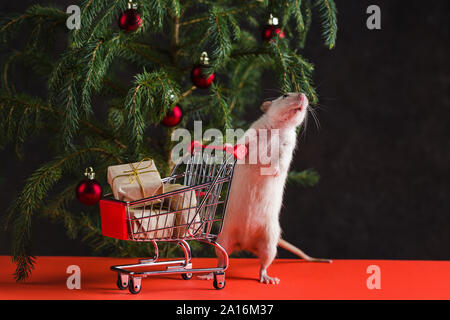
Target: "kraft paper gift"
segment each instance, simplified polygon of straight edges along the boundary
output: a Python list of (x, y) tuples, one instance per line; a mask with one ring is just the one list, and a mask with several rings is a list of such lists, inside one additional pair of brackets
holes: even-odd
[[(131, 208), (129, 209), (132, 220), (133, 236), (134, 239), (148, 240), (152, 239), (171, 238), (173, 233), (173, 228), (175, 221), (175, 213), (169, 213), (168, 214), (169, 210), (157, 209), (152, 210), (142, 207), (138, 208)], [(160, 229), (162, 230), (155, 230)]]
[(108, 167), (108, 173), (107, 177), (115, 199), (125, 201), (133, 201), (159, 194), (163, 192), (163, 184), (159, 173), (152, 159), (147, 158), (135, 163), (117, 165)]
[[(169, 206), (171, 211), (176, 211), (175, 225), (180, 227), (174, 228), (173, 237), (178, 238), (182, 238), (194, 236), (197, 229), (200, 227), (201, 223), (200, 212), (196, 217), (197, 198), (194, 190), (190, 190), (172, 196), (170, 200), (165, 200), (163, 205)], [(186, 187), (186, 186), (178, 184), (164, 184), (164, 192), (169, 192), (179, 190)], [(192, 221), (192, 223), (189, 229), (187, 229), (187, 225)], [(201, 227), (199, 231), (200, 233), (202, 228)]]

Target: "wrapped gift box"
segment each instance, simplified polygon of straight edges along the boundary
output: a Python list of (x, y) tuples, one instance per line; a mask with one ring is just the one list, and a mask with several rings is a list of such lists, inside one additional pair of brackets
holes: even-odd
[[(199, 228), (201, 221), (200, 214), (196, 216), (196, 212), (197, 200), (194, 190), (190, 190), (172, 196), (169, 200), (165, 200), (164, 204), (168, 206), (171, 211), (176, 211), (175, 225), (180, 227), (174, 228), (173, 237), (178, 238), (182, 238), (187, 237), (194, 236), (195, 231)], [(187, 187), (179, 184), (164, 184), (164, 192), (169, 192), (179, 190)], [(189, 229), (187, 229), (187, 224), (193, 221)]]
[(159, 194), (163, 193), (163, 183), (154, 163), (152, 159), (145, 159), (139, 162), (112, 166), (108, 167), (108, 182), (110, 185), (115, 199), (125, 201), (133, 201)]
[[(133, 236), (134, 239), (148, 240), (152, 239), (171, 238), (173, 233), (173, 228), (175, 221), (175, 213), (168, 213), (168, 210), (158, 209), (151, 210), (144, 207), (137, 208), (131, 208), (129, 209), (132, 220)], [(155, 230), (160, 229), (162, 230)]]

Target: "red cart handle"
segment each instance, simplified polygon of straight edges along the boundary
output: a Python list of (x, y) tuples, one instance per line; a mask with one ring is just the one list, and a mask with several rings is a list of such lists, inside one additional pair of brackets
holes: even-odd
[(240, 160), (244, 159), (247, 153), (247, 149), (246, 145), (238, 144), (234, 146), (230, 144), (224, 144), (223, 146), (205, 145), (202, 144), (198, 141), (193, 140), (195, 141), (192, 141), (189, 148), (189, 152), (191, 152), (191, 154), (194, 149), (204, 148), (202, 149), (211, 149), (222, 150), (230, 154), (233, 154), (236, 159)]

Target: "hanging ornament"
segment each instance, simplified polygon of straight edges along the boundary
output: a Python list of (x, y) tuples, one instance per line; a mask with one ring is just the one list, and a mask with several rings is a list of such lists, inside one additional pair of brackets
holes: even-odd
[(102, 195), (102, 188), (98, 181), (94, 179), (95, 177), (95, 173), (92, 167), (86, 168), (86, 170), (84, 174), (87, 178), (79, 183), (76, 188), (76, 197), (82, 204), (87, 205), (94, 205), (98, 203)]
[(137, 9), (137, 5), (132, 2), (132, 0), (129, 0), (128, 5), (128, 9), (122, 13), (122, 14), (119, 19), (119, 26), (122, 30), (127, 31), (133, 31), (142, 26), (143, 21), (142, 18), (136, 9)]
[(175, 105), (172, 109), (172, 110), (168, 112), (161, 122), (164, 126), (169, 127), (173, 127), (177, 125), (181, 122), (183, 115), (181, 107), (179, 105)]
[(273, 39), (277, 34), (279, 38), (285, 38), (285, 34), (284, 33), (278, 26), (278, 18), (274, 17), (271, 13), (268, 22), (268, 24), (264, 27), (262, 33), (262, 37), (264, 41), (269, 41)]
[(207, 53), (208, 52), (203, 52), (200, 57), (200, 64), (195, 65), (192, 70), (191, 73), (191, 79), (194, 85), (199, 88), (208, 88), (211, 84), (215, 78), (215, 74), (211, 73), (209, 76), (205, 76), (206, 70), (209, 63), (209, 59)]

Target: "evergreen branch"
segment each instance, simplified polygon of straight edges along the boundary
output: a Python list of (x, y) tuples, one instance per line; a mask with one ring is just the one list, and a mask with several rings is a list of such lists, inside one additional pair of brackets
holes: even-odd
[(17, 265), (14, 276), (17, 281), (22, 281), (29, 277), (30, 273), (33, 268), (34, 262), (33, 256), (30, 254), (31, 248), (31, 221), (33, 214), (39, 210), (42, 206), (43, 202), (49, 191), (61, 178), (64, 171), (69, 170), (75, 167), (79, 167), (81, 163), (85, 163), (86, 157), (96, 153), (105, 154), (109, 157), (115, 158), (120, 161), (117, 157), (105, 149), (96, 147), (84, 149), (59, 157), (36, 170), (27, 181), (21, 193), (9, 210), (8, 221), (13, 221), (13, 227), (12, 232), (14, 236), (13, 247), (13, 260)]
[(128, 41), (124, 41), (120, 43), (120, 56), (126, 60), (131, 61), (140, 66), (156, 67), (163, 65), (169, 66), (168, 56), (168, 52), (160, 48), (158, 48), (150, 44), (142, 43)]
[(90, 30), (94, 20), (107, 5), (109, 1), (105, 0), (103, 1), (85, 0), (82, 4), (82, 8), (80, 14), (80, 20), (81, 24), (79, 29), (74, 29), (72, 36), (72, 42), (74, 47), (79, 47), (83, 46), (86, 40), (89, 35)]
[(300, 172), (292, 171), (291, 170), (288, 174), (288, 182), (296, 183), (301, 185), (305, 187), (311, 187), (315, 185), (319, 182), (320, 176), (315, 170), (309, 169)]
[(293, 8), (295, 18), (297, 23), (296, 24), (297, 29), (300, 34), (302, 33), (305, 27), (303, 18), (301, 10), (302, 1), (300, 0), (295, 0)]
[(318, 10), (322, 20), (322, 35), (324, 39), (326, 45), (331, 49), (335, 46), (337, 31), (337, 20), (336, 16), (337, 12), (334, 0), (315, 0), (315, 5)]
[(5, 120), (1, 122), (0, 132), (4, 139), (2, 139), (1, 144), (3, 146), (10, 142), (15, 142), (15, 149), (18, 157), (22, 156), (21, 148), (27, 137), (32, 136), (36, 129), (40, 127), (41, 121), (41, 114), (44, 110), (46, 117), (45, 119), (55, 119), (54, 114), (48, 113), (49, 109), (44, 106), (44, 102), (38, 98), (30, 97), (24, 94), (14, 95), (4, 92), (0, 92), (0, 116)]
[(288, 66), (290, 63), (290, 58), (288, 54), (282, 49), (279, 43), (276, 38), (276, 40), (269, 43), (269, 48), (273, 49), (272, 50), (275, 63), (274, 67), (278, 70), (276, 72), (280, 74), (278, 76), (282, 92), (290, 92), (291, 87), (289, 83), (288, 76)]
[(261, 72), (258, 69), (259, 65), (258, 61), (252, 63), (248, 64), (239, 64), (235, 67), (235, 71), (232, 80), (232, 85), (233, 99), (231, 103), (229, 108), (231, 113), (235, 107), (240, 105), (245, 106), (246, 98), (255, 96), (256, 90), (260, 81)]
[(81, 120), (80, 123), (92, 130), (92, 131), (96, 133), (101, 137), (105, 139), (111, 140), (114, 143), (119, 147), (123, 149), (127, 149), (127, 146), (122, 143), (116, 138), (113, 136), (109, 135), (98, 126), (95, 125), (85, 120)]
[(310, 28), (312, 21), (312, 7), (311, 0), (304, 0), (302, 3), (301, 7), (305, 17), (304, 19), (305, 23), (304, 22), (305, 27), (304, 27), (303, 31), (301, 31), (299, 35), (300, 37), (300, 48), (304, 48), (306, 42), (307, 34)]
[(157, 31), (161, 30), (163, 21), (165, 16), (168, 11), (167, 9), (171, 8), (176, 10), (177, 5), (173, 6), (169, 5), (174, 1), (164, 0), (148, 0), (144, 1), (140, 1), (139, 6), (142, 11), (144, 21), (148, 21), (149, 27)]
[(78, 93), (77, 82), (75, 77), (74, 72), (70, 72), (68, 83), (64, 91), (63, 95), (66, 99), (64, 112), (65, 116), (62, 123), (62, 136), (64, 140), (64, 145), (67, 150), (67, 147), (72, 146), (72, 141), (75, 134), (78, 128), (79, 121), (80, 117), (79, 113), (78, 102), (77, 100), (79, 95)]
[(121, 0), (116, 0), (112, 5), (109, 0), (107, 6), (108, 7), (107, 11), (100, 16), (102, 17), (97, 17), (97, 22), (93, 28), (89, 36), (85, 42), (89, 43), (94, 42), (98, 39), (103, 38), (104, 34), (110, 32), (108, 28), (114, 18), (122, 11), (126, 8), (125, 1)]
[[(231, 15), (245, 11), (247, 11), (257, 6), (261, 5), (261, 1), (258, 1), (258, 0), (254, 2), (246, 5), (242, 7), (234, 8), (227, 10), (222, 11), (221, 15), (226, 15), (231, 14)], [(211, 18), (208, 16), (199, 16), (201, 17), (192, 18), (192, 19), (180, 22), (180, 25), (183, 26), (197, 23), (205, 21)]]
[(74, 240), (81, 226), (76, 218), (71, 213), (67, 208), (69, 203), (73, 199), (75, 195), (74, 191), (78, 183), (78, 182), (71, 184), (56, 196), (51, 199), (42, 211), (43, 216), (47, 216), (54, 221), (62, 221), (67, 231), (67, 235)]
[(94, 43), (89, 43), (83, 47), (79, 48), (71, 49), (64, 54), (54, 69), (49, 79), (50, 101), (55, 105), (59, 105), (65, 109), (63, 113), (62, 122), (62, 130), (61, 135), (63, 139), (65, 149), (72, 147), (72, 142), (75, 135), (79, 128), (79, 124), (82, 119), (80, 109), (84, 110), (85, 118), (92, 113), (91, 100), (92, 91), (100, 91), (103, 83), (103, 79), (114, 57), (117, 53), (119, 35), (108, 40), (102, 39)]
[(195, 86), (193, 86), (184, 92), (180, 94), (179, 98), (178, 102), (179, 101), (184, 98), (188, 96), (195, 90), (196, 90), (197, 87)]
[(83, 48), (69, 49), (61, 58), (55, 67), (49, 79), (49, 100), (52, 105), (60, 106), (61, 110), (61, 127), (60, 136), (62, 140), (62, 145), (66, 151), (73, 147), (72, 141), (75, 134), (78, 131), (80, 118), (81, 118), (80, 111), (79, 97), (81, 78), (83, 75), (82, 71), (84, 66), (79, 63), (81, 55), (83, 54)]
[[(54, 108), (38, 98), (31, 97), (25, 94), (13, 95), (0, 91), (0, 114), (6, 121), (1, 121), (0, 132), (5, 138), (0, 142), (4, 145), (15, 140), (17, 144), (15, 148), (18, 156), (21, 157), (20, 147), (25, 141), (27, 136), (31, 136), (35, 133), (35, 129), (39, 128), (42, 121), (53, 122), (63, 115), (63, 111)], [(93, 124), (87, 120), (82, 119), (80, 122), (84, 127), (89, 129), (103, 138), (110, 140), (122, 149), (128, 148), (116, 138), (108, 134), (97, 125)]]
[(210, 110), (215, 113), (217, 118), (221, 120), (221, 127), (225, 129), (231, 128), (231, 112), (225, 97), (222, 93), (222, 89), (216, 84), (212, 84), (211, 89), (211, 98), (212, 98)]
[(145, 71), (135, 76), (134, 86), (129, 91), (125, 100), (126, 102), (125, 109), (128, 113), (126, 124), (130, 149), (138, 152), (143, 141), (143, 134), (148, 122), (153, 123), (159, 123), (174, 102), (178, 100), (179, 92), (178, 86), (169, 78), (166, 72), (162, 71), (149, 73)]
[(8, 38), (13, 36), (25, 22), (29, 22), (35, 25), (35, 29), (39, 29), (42, 25), (43, 20), (48, 25), (59, 24), (64, 25), (67, 18), (67, 14), (61, 10), (57, 8), (51, 7), (43, 7), (39, 5), (33, 5), (26, 10), (24, 14), (23, 14), (8, 18), (2, 18), (0, 25), (0, 40), (4, 42), (7, 41)]
[(4, 23), (3, 24), (0, 28), (0, 33), (3, 37), (4, 36), (7, 30), (13, 27), (16, 27), (26, 19), (30, 16), (26, 14), (25, 14), (15, 17)]
[(303, 92), (305, 92), (311, 104), (312, 105), (317, 104), (318, 100), (318, 98), (315, 90), (311, 83), (312, 83), (312, 80), (310, 76), (305, 70), (304, 68), (301, 68), (299, 72), (299, 73), (301, 77), (301, 87)]
[(214, 6), (210, 13), (209, 23), (209, 27), (208, 29), (210, 41), (212, 43), (212, 47), (214, 48), (212, 56), (214, 61), (215, 66), (222, 64), (229, 54), (231, 50), (231, 42), (229, 29), (228, 27), (227, 14), (221, 11)]
[(52, 70), (53, 66), (52, 62), (49, 57), (45, 53), (35, 50), (31, 48), (27, 48), (22, 51), (16, 51), (10, 55), (4, 64), (3, 69), (3, 86), (7, 91), (11, 93), (11, 89), (9, 86), (8, 73), (11, 65), (15, 62), (21, 61), (28, 67), (30, 67), (36, 74), (41, 76), (48, 77)]
[(89, 53), (83, 57), (88, 62), (83, 64), (85, 67), (82, 72), (83, 75), (86, 75), (82, 81), (81, 94), (81, 105), (87, 115), (92, 113), (91, 100), (92, 90), (99, 92), (103, 84), (103, 80), (114, 57), (117, 53), (118, 43), (119, 36), (116, 36), (111, 39), (106, 41), (102, 39), (96, 43), (85, 47)]
[(257, 63), (261, 67), (268, 67), (273, 65), (274, 63), (273, 53), (267, 50), (263, 50), (257, 49), (254, 50), (250, 49), (249, 51), (245, 50), (246, 51), (233, 51), (230, 55), (230, 59), (240, 63), (246, 63), (248, 64), (253, 63)]
[[(119, 132), (120, 129), (124, 126), (125, 120), (124, 114), (122, 109), (115, 107), (110, 107), (108, 111), (107, 120), (109, 125), (115, 133)], [(122, 148), (127, 148), (125, 145), (121, 144)]]
[(10, 92), (11, 94), (11, 89), (9, 88), (8, 81), (8, 70), (10, 65), (15, 59), (21, 55), (21, 53), (19, 52), (15, 52), (15, 53), (10, 55), (10, 56), (6, 61), (3, 68), (3, 86), (9, 94)]

